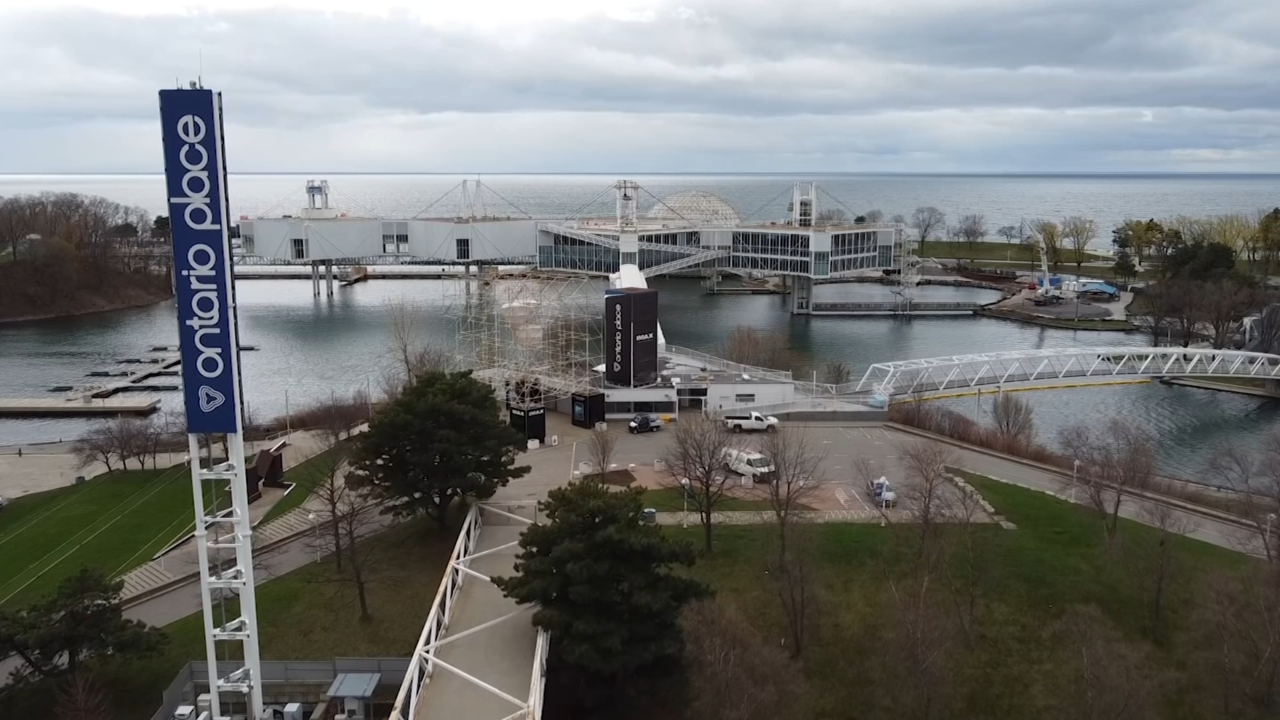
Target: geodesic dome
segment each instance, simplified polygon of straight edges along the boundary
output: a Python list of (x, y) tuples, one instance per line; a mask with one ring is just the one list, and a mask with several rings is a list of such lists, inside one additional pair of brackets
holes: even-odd
[(648, 215), (649, 219), (670, 222), (678, 222), (687, 221), (698, 227), (732, 227), (740, 224), (740, 219), (736, 210), (727, 202), (714, 194), (697, 190), (690, 190), (676, 193), (664, 198), (651, 209)]

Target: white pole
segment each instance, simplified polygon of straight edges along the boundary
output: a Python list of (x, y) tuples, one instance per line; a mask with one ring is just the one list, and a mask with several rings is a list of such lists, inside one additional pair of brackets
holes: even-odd
[(285, 390), (286, 420), (286, 435), (291, 434), (291, 422), (289, 404), (289, 396), (287, 388)]
[(1070, 502), (1075, 503), (1075, 493), (1077, 480), (1078, 470), (1080, 462), (1077, 458), (1073, 462), (1072, 481), (1070, 491)]
[(198, 560), (201, 570), (201, 596), (205, 634), (206, 655), (210, 688), (210, 708), (213, 718), (221, 717), (220, 700), (217, 684), (218, 676), (216, 647), (214, 638), (213, 611), (212, 598), (209, 585), (209, 571), (208, 532), (205, 520), (205, 515), (202, 478), (200, 472), (200, 452), (197, 434), (188, 434), (188, 450), (193, 489), (193, 499), (195, 514), (195, 528), (193, 536), (196, 547)]
[(315, 562), (318, 564), (321, 558), (320, 549), (320, 539), (319, 534), (318, 519), (316, 514), (313, 512), (308, 514), (308, 519), (312, 521), (315, 532), (315, 540), (316, 558)]

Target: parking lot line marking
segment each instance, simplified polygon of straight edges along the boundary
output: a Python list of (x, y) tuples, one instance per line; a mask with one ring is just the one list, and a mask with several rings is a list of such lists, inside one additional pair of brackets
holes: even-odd
[(867, 504), (863, 498), (861, 491), (855, 490), (854, 495), (864, 509), (869, 511), (872, 509)]

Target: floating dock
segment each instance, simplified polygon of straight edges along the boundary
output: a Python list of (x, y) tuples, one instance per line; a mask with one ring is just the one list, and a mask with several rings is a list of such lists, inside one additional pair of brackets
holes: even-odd
[(160, 398), (92, 398), (85, 395), (72, 398), (0, 399), (0, 417), (25, 416), (114, 416), (123, 414), (136, 415), (146, 415), (158, 410), (161, 402)]
[(899, 315), (916, 316), (939, 315), (972, 315), (985, 306), (975, 302), (917, 302), (903, 303), (891, 302), (812, 302), (811, 315), (878, 316), (892, 316)]

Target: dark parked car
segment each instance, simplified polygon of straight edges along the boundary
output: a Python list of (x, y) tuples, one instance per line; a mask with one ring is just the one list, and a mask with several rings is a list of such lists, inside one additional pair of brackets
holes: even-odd
[(662, 422), (658, 419), (645, 414), (638, 414), (629, 421), (628, 426), (629, 432), (633, 434), (645, 432), (655, 432), (660, 430), (662, 426)]

